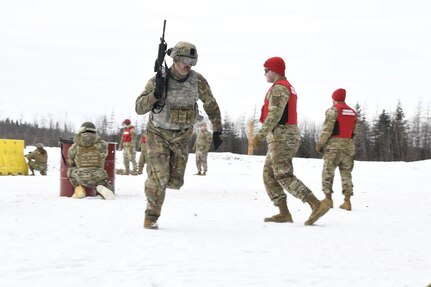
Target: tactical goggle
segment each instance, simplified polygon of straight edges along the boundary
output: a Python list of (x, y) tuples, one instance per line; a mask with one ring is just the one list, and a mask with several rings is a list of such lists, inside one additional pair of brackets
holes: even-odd
[(197, 60), (197, 58), (193, 58), (184, 56), (179, 56), (179, 60), (182, 64), (190, 66), (195, 66), (197, 63), (198, 58)]

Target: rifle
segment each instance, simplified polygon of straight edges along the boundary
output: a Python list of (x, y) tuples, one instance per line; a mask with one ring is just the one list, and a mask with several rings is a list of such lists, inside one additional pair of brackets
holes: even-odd
[(162, 38), (161, 36), (158, 49), (158, 53), (154, 68), (154, 72), (156, 72), (156, 82), (155, 93), (159, 93), (161, 95), (157, 102), (153, 105), (152, 112), (155, 113), (160, 113), (163, 109), (165, 104), (165, 100), (167, 93), (167, 89), (164, 87), (167, 87), (168, 78), (165, 74), (165, 70), (167, 70), (167, 66), (165, 61), (165, 67), (163, 67), (163, 64), (166, 53), (167, 48), (167, 44), (164, 38), (165, 34), (166, 20), (164, 20)]

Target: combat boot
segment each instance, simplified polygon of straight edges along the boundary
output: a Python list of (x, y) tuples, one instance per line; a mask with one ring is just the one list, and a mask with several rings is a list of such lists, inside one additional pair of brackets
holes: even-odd
[(72, 198), (75, 198), (80, 199), (86, 197), (86, 192), (84, 187), (80, 185), (76, 186), (74, 190), (74, 195), (73, 193)]
[(206, 171), (204, 171), (202, 175), (205, 176), (206, 175)]
[(307, 202), (310, 206), (312, 210), (312, 212), (308, 220), (304, 222), (304, 225), (310, 225), (314, 224), (317, 220), (329, 211), (330, 207), (326, 205), (324, 201), (320, 201), (312, 194), (307, 198)]
[(147, 229), (158, 229), (158, 226), (156, 221), (149, 219), (145, 219), (144, 222), (144, 228)]
[(130, 170), (129, 169), (125, 169), (124, 173), (122, 174), (125, 175), (129, 175), (130, 174)]
[(115, 194), (111, 190), (106, 187), (102, 185), (98, 185), (96, 188), (98, 194), (100, 194), (103, 198), (103, 199), (107, 200), (111, 200), (115, 199)]
[(325, 198), (326, 199), (322, 200), (325, 204), (331, 208), (333, 208), (333, 204), (332, 195), (330, 192), (329, 194), (325, 193)]
[(138, 175), (139, 174), (137, 170), (133, 170), (131, 173), (131, 175)]
[(352, 208), (350, 200), (350, 195), (345, 195), (344, 202), (339, 207), (342, 209), (346, 209), (344, 210), (351, 211), (352, 209)]
[(194, 174), (197, 175), (201, 175), (201, 172), (199, 170), (198, 173)]
[(286, 222), (293, 223), (293, 220), (291, 215), (288, 209), (286, 201), (283, 201), (278, 205), (280, 213), (264, 219), (264, 222), (273, 222), (282, 223)]

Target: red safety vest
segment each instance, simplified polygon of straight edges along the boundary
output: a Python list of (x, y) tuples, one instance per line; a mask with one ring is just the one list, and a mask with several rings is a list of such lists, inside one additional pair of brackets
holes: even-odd
[(141, 143), (145, 144), (146, 142), (146, 137), (144, 134), (141, 138)]
[(123, 132), (123, 142), (130, 142), (132, 141), (131, 130), (135, 127), (131, 126), (128, 126), (130, 127), (126, 127)]
[(338, 112), (337, 119), (333, 130), (332, 137), (343, 138), (352, 138), (356, 120), (357, 116), (356, 112), (345, 103), (339, 103), (334, 105)]
[(297, 95), (295, 89), (291, 85), (285, 78), (274, 83), (272, 87), (268, 91), (265, 97), (264, 105), (262, 106), (260, 120), (263, 124), (268, 114), (268, 110), (269, 102), (268, 95), (274, 86), (280, 84), (286, 87), (289, 91), (290, 95), (289, 100), (286, 106), (282, 116), (278, 124), (286, 125), (284, 124), (297, 124)]

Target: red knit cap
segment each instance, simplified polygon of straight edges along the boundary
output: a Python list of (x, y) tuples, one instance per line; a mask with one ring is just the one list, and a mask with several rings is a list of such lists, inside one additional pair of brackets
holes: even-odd
[(125, 119), (123, 122), (123, 124), (130, 125), (131, 123), (130, 119)]
[(264, 66), (266, 68), (282, 76), (285, 76), (285, 68), (286, 68), (284, 60), (280, 57), (272, 57), (265, 61)]
[(345, 101), (346, 95), (346, 90), (341, 88), (336, 90), (335, 90), (332, 95), (332, 99), (336, 101)]

